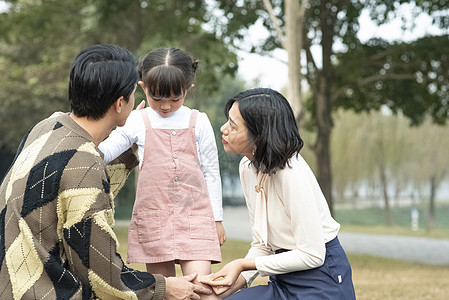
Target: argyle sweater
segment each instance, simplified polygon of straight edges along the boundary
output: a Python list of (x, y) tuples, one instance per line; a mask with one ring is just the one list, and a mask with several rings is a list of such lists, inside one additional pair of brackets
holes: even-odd
[(114, 206), (113, 199), (123, 185), (130, 170), (137, 165), (137, 157), (129, 151), (107, 166), (104, 162), (90, 135), (67, 115), (42, 120), (28, 132), (22, 141), (12, 165), (0, 186), (0, 299), (163, 299), (165, 292), (165, 281), (164, 277), (134, 270), (126, 266), (117, 252), (118, 242), (113, 230), (114, 222)]

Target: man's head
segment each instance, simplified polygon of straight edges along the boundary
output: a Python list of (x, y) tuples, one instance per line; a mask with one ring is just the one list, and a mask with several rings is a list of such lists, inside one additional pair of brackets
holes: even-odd
[(127, 50), (114, 45), (94, 45), (80, 52), (73, 62), (70, 75), (69, 90), (69, 99), (72, 113), (79, 117), (86, 117), (94, 120), (98, 120), (105, 116), (110, 107), (122, 96), (125, 101), (129, 101), (129, 97), (134, 90), (138, 80), (137, 61), (133, 55)]

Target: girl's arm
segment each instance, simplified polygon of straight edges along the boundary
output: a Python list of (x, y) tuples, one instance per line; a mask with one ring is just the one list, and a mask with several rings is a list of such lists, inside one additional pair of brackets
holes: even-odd
[(196, 126), (196, 134), (201, 165), (202, 170), (205, 180), (211, 203), (215, 220), (217, 222), (223, 221), (222, 194), (221, 178), (219, 169), (218, 154), (213, 129), (209, 120), (205, 113), (199, 113), (198, 116)]
[(138, 142), (139, 137), (139, 133), (143, 130), (143, 137), (145, 134), (145, 129), (143, 123), (137, 111), (133, 111), (128, 118), (125, 125), (121, 127), (117, 127), (116, 129), (112, 131), (108, 138), (105, 139), (98, 147), (104, 155), (104, 160), (107, 164), (116, 158), (121, 154), (130, 148), (133, 144)]

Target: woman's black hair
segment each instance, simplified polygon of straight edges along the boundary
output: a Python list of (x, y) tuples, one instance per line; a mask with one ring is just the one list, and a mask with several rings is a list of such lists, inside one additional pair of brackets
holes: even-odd
[(87, 117), (95, 120), (102, 119), (114, 102), (123, 96), (125, 101), (129, 101), (130, 96), (134, 90), (138, 80), (137, 65), (137, 59), (127, 50), (115, 45), (93, 45), (80, 52), (73, 62), (70, 75), (69, 88), (69, 100), (72, 112), (77, 116), (82, 117)]
[(148, 91), (151, 97), (155, 97), (166, 98), (183, 96), (190, 88), (194, 82), (194, 78), (198, 63), (198, 60), (193, 60), (191, 56), (179, 49), (173, 48), (159, 48), (147, 54), (145, 58), (139, 63), (138, 69), (140, 77)]
[(289, 165), (289, 161), (292, 156), (299, 153), (304, 144), (299, 134), (294, 114), (287, 100), (278, 92), (268, 88), (255, 88), (239, 93), (228, 101), (225, 107), (225, 114), (227, 118), (231, 107), (236, 101), (238, 104), (238, 108), (248, 130), (248, 138), (250, 143), (255, 145), (255, 153), (252, 162), (257, 170), (271, 175), (275, 173), (277, 168), (282, 169)]

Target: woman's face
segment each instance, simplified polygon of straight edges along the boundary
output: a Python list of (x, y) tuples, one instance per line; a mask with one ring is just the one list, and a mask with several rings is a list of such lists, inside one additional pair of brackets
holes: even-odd
[(236, 154), (241, 154), (245, 156), (251, 160), (253, 157), (252, 151), (253, 147), (248, 139), (248, 131), (245, 123), (240, 113), (238, 106), (238, 102), (234, 102), (229, 111), (229, 118), (227, 122), (223, 124), (221, 128), (223, 145), (226, 152)]

